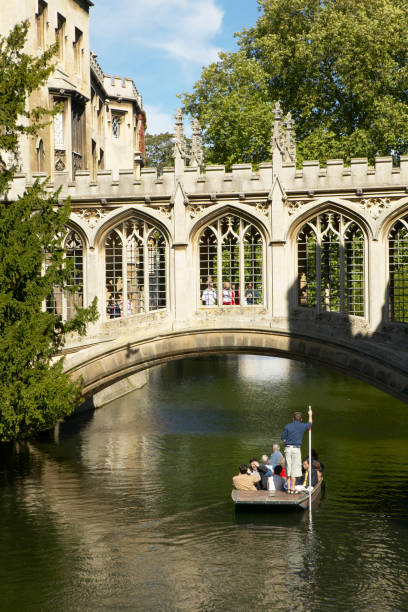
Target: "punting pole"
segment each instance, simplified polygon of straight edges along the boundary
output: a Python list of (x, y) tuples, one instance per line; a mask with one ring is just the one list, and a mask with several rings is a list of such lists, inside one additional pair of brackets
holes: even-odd
[[(311, 436), (312, 428), (309, 428), (309, 484), (309, 515), (310, 523), (312, 520), (312, 499), (311, 480), (312, 468), (311, 451), (312, 447), (311, 442)], [(311, 410), (311, 406), (309, 404), (309, 411)]]

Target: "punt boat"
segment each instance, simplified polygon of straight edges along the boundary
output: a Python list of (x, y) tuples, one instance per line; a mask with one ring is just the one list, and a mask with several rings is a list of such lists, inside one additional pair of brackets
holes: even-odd
[[(257, 509), (286, 511), (291, 510), (307, 510), (309, 505), (309, 492), (307, 491), (292, 495), (281, 491), (266, 491), (262, 490), (250, 491), (240, 491), (233, 489), (231, 496), (235, 506), (236, 510), (240, 509), (253, 510)], [(319, 503), (322, 492), (323, 481), (314, 487), (311, 495), (312, 499), (312, 509)]]

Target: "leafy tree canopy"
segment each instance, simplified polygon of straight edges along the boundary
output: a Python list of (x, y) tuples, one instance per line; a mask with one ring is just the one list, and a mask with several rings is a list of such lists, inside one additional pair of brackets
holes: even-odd
[(145, 158), (147, 166), (152, 166), (157, 167), (160, 173), (164, 167), (171, 167), (174, 163), (173, 157), (174, 139), (173, 134), (167, 132), (156, 134), (151, 134), (147, 132), (145, 139), (146, 153)]
[[(404, 0), (291, 0), (257, 0), (262, 11), (255, 26), (238, 33), (240, 51), (232, 54), (221, 54), (219, 61), (205, 68), (192, 93), (183, 95), (185, 109), (200, 120), (206, 131), (205, 136), (212, 162), (248, 160), (265, 161), (271, 130), (271, 103), (279, 99), (285, 112), (291, 111), (296, 122), (299, 161), (307, 159), (345, 158), (367, 156), (372, 160), (376, 154), (398, 156), (408, 150), (408, 3)], [(269, 121), (269, 129), (262, 129), (265, 122)]]
[(49, 195), (45, 193), (44, 186), (37, 182), (16, 201), (7, 201), (7, 190), (17, 167), (16, 153), (19, 136), (37, 133), (50, 113), (44, 109), (26, 110), (27, 96), (45, 82), (52, 69), (50, 61), (56, 48), (51, 49), (38, 58), (31, 58), (23, 52), (28, 26), (27, 22), (16, 26), (7, 38), (0, 38), (0, 145), (1, 151), (0, 178), (0, 437), (2, 441), (23, 438), (53, 426), (57, 420), (70, 413), (80, 399), (80, 384), (72, 381), (63, 371), (63, 360), (54, 359), (63, 345), (66, 334), (74, 330), (84, 335), (87, 323), (97, 318), (95, 302), (89, 309), (80, 309), (72, 320), (63, 323), (53, 312), (44, 311), (45, 300), (51, 296), (55, 285), (70, 292), (79, 287), (71, 287), (71, 269), (62, 246), (70, 211), (69, 202), (59, 203), (59, 193)]

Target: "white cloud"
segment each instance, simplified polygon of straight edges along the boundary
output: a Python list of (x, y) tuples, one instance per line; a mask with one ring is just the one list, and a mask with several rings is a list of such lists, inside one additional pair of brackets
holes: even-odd
[[(166, 132), (173, 133), (175, 126), (175, 118), (174, 116), (175, 112), (172, 114), (164, 111), (161, 107), (147, 104), (143, 106), (146, 112), (147, 120), (147, 131), (151, 134), (156, 134)], [(192, 132), (191, 124), (190, 124), (185, 117), (184, 124), (184, 130), (186, 137), (190, 137)]]
[(180, 61), (204, 65), (217, 59), (219, 49), (212, 43), (212, 39), (220, 32), (224, 13), (222, 9), (216, 4), (217, 0), (147, 0), (122, 0), (118, 9), (113, 9), (111, 0), (97, 0), (93, 12), (92, 26), (98, 46), (119, 40), (132, 52), (135, 46), (161, 49)]
[(144, 110), (146, 111), (147, 119), (147, 129), (149, 133), (154, 134), (166, 132), (172, 133), (174, 130), (174, 119), (171, 114), (165, 112), (157, 106), (149, 105), (145, 105)]

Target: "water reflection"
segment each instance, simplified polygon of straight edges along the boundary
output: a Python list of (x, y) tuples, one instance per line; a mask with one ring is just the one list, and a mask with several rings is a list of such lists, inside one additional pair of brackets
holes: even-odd
[[(1, 496), (0, 568), (2, 609), (19, 610), (135, 609), (146, 610), (393, 610), (408, 609), (406, 591), (408, 531), (406, 442), (408, 435), (404, 405), (365, 385), (304, 364), (276, 359), (250, 356), (197, 359), (173, 363), (151, 371), (149, 383), (142, 390), (61, 428), (58, 443), (47, 439), (2, 449)], [(314, 440), (327, 466), (327, 496), (313, 515), (312, 530), (306, 513), (283, 515), (236, 515), (230, 499), (231, 477), (240, 462), (270, 449), (295, 407), (311, 402), (315, 410)]]

